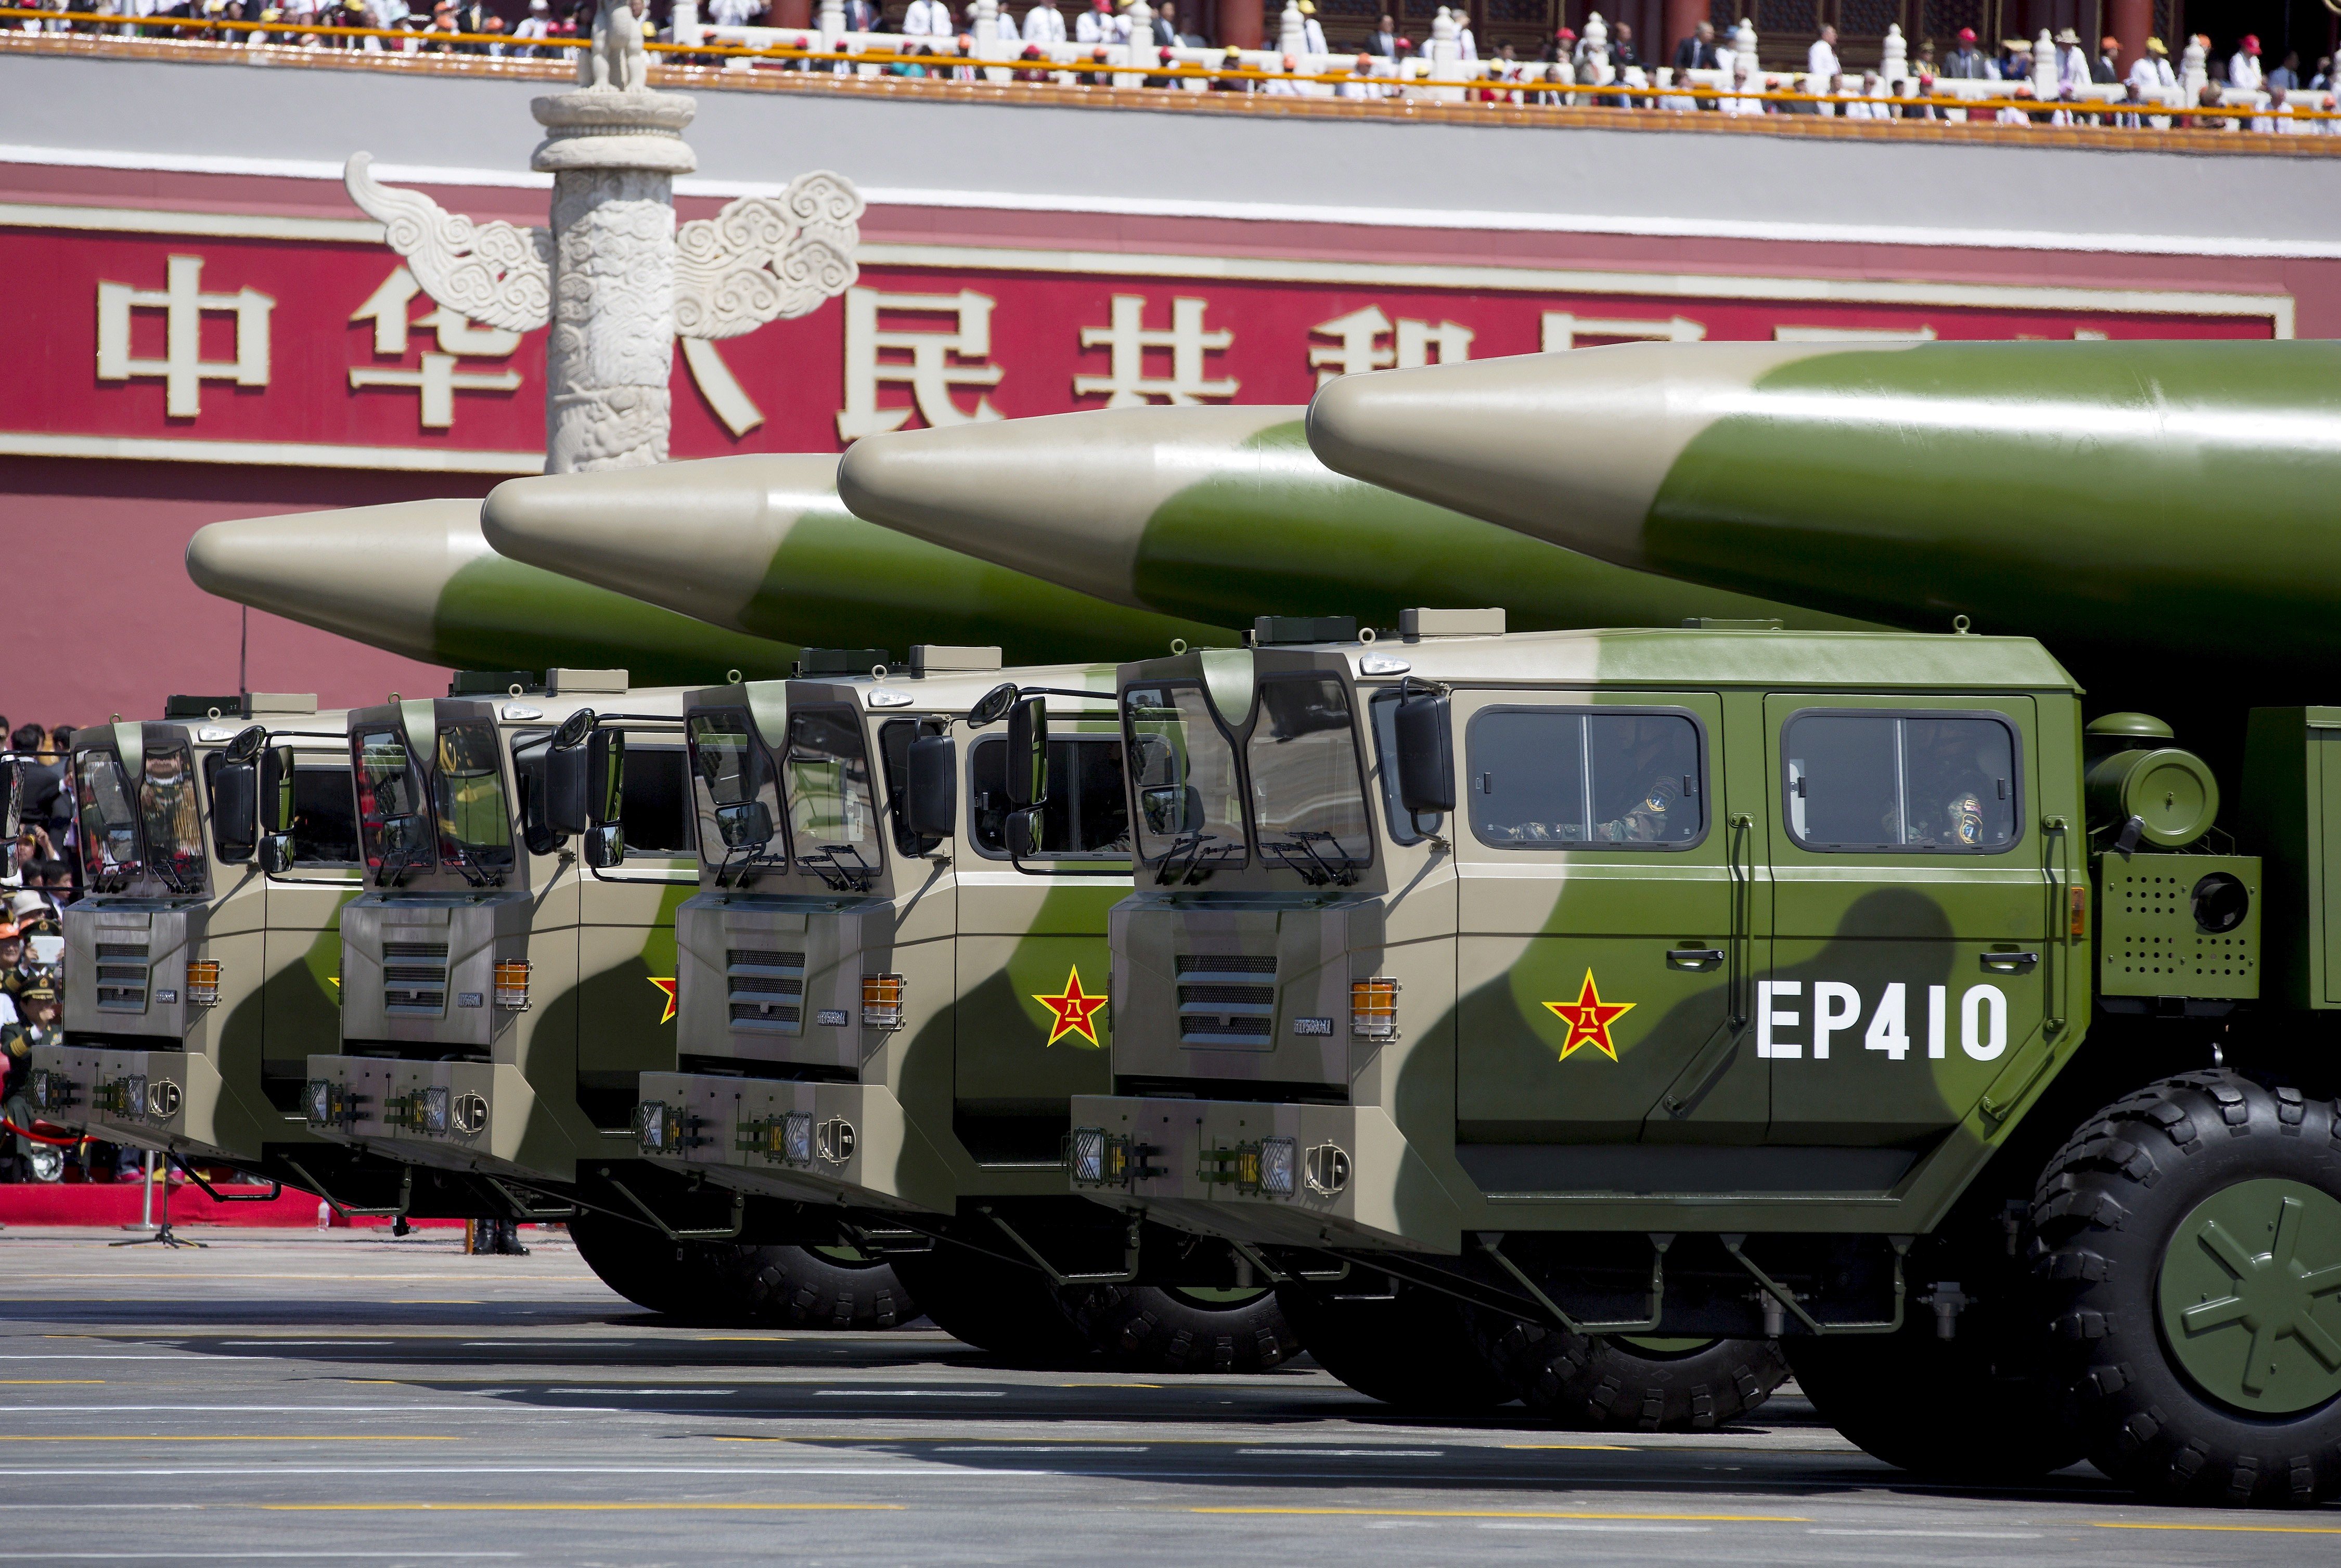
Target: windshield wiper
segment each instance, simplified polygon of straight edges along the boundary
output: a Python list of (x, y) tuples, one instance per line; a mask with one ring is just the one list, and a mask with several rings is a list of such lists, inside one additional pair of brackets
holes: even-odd
[[(1206, 859), (1216, 860), (1242, 853), (1242, 846), (1239, 843), (1221, 841), (1218, 835), (1198, 831), (1176, 839), (1156, 872), (1157, 885), (1188, 885), (1199, 880)], [(1187, 851), (1184, 862), (1177, 858), (1182, 848)]]
[[(1341, 847), (1338, 835), (1323, 830), (1293, 831), (1285, 842), (1260, 841), (1262, 855), (1274, 854), (1281, 863), (1305, 878), (1311, 887), (1330, 883), (1346, 886), (1355, 882), (1362, 864)], [(1316, 840), (1330, 846), (1330, 858), (1319, 853)], [(1306, 864), (1298, 857), (1306, 857)]]
[(470, 886), (477, 888), (501, 885), (503, 878), (502, 875), (491, 872), (479, 863), (467, 847), (454, 846), (448, 857)]
[[(799, 856), (799, 863), (820, 878), (830, 890), (867, 891), (875, 880), (876, 868), (869, 864), (856, 847), (850, 845), (822, 845), (817, 854)], [(839, 861), (840, 855), (852, 855), (855, 863), (849, 866)]]

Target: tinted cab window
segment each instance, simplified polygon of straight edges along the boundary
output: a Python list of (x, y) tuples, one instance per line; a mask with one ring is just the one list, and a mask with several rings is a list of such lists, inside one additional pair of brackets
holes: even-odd
[(1485, 710), (1469, 724), (1467, 745), (1468, 812), (1475, 838), (1492, 847), (1529, 849), (1563, 848), (1680, 849), (1701, 839), (1705, 823), (1700, 728), (1688, 713), (1521, 708)]

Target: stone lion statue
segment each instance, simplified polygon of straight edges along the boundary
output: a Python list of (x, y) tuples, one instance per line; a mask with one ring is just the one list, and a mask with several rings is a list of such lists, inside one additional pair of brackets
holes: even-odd
[(646, 90), (647, 58), (643, 21), (648, 0), (600, 0), (591, 33), (591, 46), (579, 55), (579, 84), (586, 89), (634, 93)]

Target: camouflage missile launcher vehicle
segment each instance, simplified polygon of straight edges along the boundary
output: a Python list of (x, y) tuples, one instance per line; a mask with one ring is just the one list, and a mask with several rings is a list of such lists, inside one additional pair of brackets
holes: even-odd
[[(2329, 887), (2340, 710), (2256, 710), (2242, 807), (2223, 833), (2210, 769), (2142, 714), (2083, 720), (2072, 679), (2028, 638), (1699, 630), (1504, 634), (1493, 613), (1422, 610), (1380, 641), (1337, 624), (1261, 621), (1252, 647), (1128, 664), (1119, 674), (1138, 888), (1112, 915), (1113, 1092), (1075, 1100), (1071, 1180), (1113, 1210), (1230, 1238), (1278, 1278), (1313, 1354), (1364, 1387), (1487, 1370), (1531, 1397), (1583, 1390), (1587, 1340), (1624, 1335), (1774, 1342), (1824, 1417), (1877, 1455), (1919, 1471), (2007, 1479), (2081, 1459), (2146, 1492), (2234, 1503), (2307, 1503), (2341, 1493), (2341, 1108), (2326, 1045), (2341, 984)], [(1705, 1391), (1721, 1407), (1732, 1372), (1714, 1367)]]
[[(386, 1162), (346, 1158), (307, 1129), (299, 1107), (306, 1049), (336, 1032), (339, 911), (358, 890), (356, 834), (341, 714), (317, 712), (314, 699), (257, 693), (244, 697), (169, 699), (164, 720), (91, 726), (79, 731), (71, 759), (86, 895), (65, 908), (62, 1038), (29, 1053), (27, 1098), (42, 1119), (105, 1139), (314, 1190), (326, 1182), (351, 1202), (376, 1206), (397, 1193), (399, 1170)], [(415, 1214), (470, 1214), (468, 1194), (415, 1206)]]
[[(883, 650), (808, 650), (797, 679), (698, 690), (685, 705), (702, 887), (678, 911), (678, 1068), (642, 1077), (641, 1152), (668, 1170), (768, 1197), (828, 1206), (866, 1248), (887, 1255), (935, 1322), (971, 1344), (1018, 1356), (1062, 1357), (1090, 1344), (1156, 1368), (1250, 1369), (1275, 1364), (1295, 1348), (1264, 1282), (1226, 1245), (1111, 1216), (1068, 1192), (1062, 1160), (1071, 1097), (1109, 1089), (1106, 916), (1130, 888), (1126, 811), (1109, 666), (1002, 670), (998, 649), (922, 647), (894, 666)], [(1072, 710), (1052, 737), (1044, 714), (1049, 700)]]
[(504, 1217), (566, 1219), (583, 1257), (611, 1286), (643, 1305), (731, 1320), (770, 1317), (852, 1325), (916, 1315), (883, 1265), (848, 1270), (796, 1245), (753, 1243), (835, 1234), (825, 1221), (805, 1226), (782, 1206), (729, 1206), (700, 1196), (636, 1157), (632, 1130), (638, 1075), (674, 1065), (674, 911), (697, 879), (677, 690), (629, 690), (625, 671), (553, 669), (541, 682), (524, 671), (459, 673), (448, 695), (353, 711), (344, 744), (355, 785), (355, 831), (365, 890), (342, 912), (340, 1046), (309, 1057), (301, 1103), (316, 1135), (497, 1196)]

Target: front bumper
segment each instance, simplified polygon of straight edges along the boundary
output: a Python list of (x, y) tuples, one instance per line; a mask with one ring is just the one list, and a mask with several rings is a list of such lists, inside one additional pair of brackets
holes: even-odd
[[(232, 1162), (257, 1158), (261, 1150), (221, 1146), (214, 1125), (223, 1086), (210, 1057), (186, 1051), (85, 1047), (68, 1043), (35, 1047), (28, 1056), (23, 1093), (40, 1119), (115, 1143), (195, 1157)], [(11, 1079), (12, 1098), (20, 1087)]]
[(949, 1214), (955, 1208), (957, 1191), (944, 1159), (913, 1126), (892, 1094), (883, 1085), (804, 1082), (681, 1073), (643, 1074), (636, 1130), (642, 1156), (671, 1170), (700, 1174), (721, 1186), (791, 1200)]
[(1461, 1214), (1453, 1197), (1381, 1107), (1093, 1096), (1073, 1098), (1071, 1178), (1075, 1192), (1117, 1207), (1139, 1206), (1154, 1217), (1182, 1228), (1256, 1244), (1457, 1253), (1461, 1243)]
[(565, 1182), (573, 1179), (574, 1168), (550, 1168), (527, 1146), (536, 1103), (535, 1092), (515, 1067), (481, 1062), (429, 1062), (361, 1057), (312, 1055), (309, 1059), (302, 1107), (310, 1129), (324, 1137), (411, 1163), (445, 1170)]

